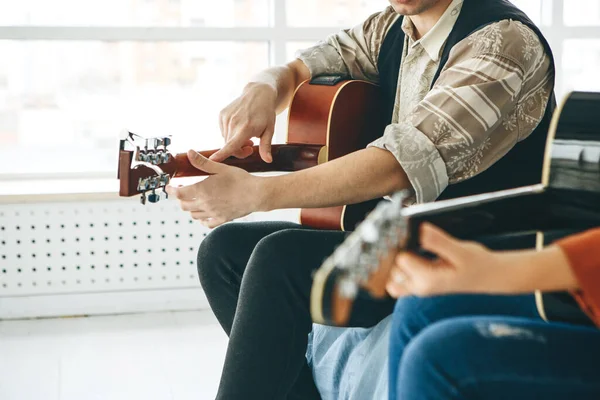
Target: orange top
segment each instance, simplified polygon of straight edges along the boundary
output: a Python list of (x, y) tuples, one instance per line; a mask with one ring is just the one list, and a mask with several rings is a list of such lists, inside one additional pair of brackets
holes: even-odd
[(565, 252), (580, 286), (581, 291), (574, 293), (582, 309), (595, 321), (596, 325), (600, 327), (600, 228), (596, 228), (577, 235), (573, 235), (561, 240), (556, 243)]

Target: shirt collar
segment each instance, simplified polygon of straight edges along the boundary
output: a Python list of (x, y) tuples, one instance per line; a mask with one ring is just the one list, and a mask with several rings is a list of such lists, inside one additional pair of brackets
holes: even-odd
[(409, 17), (404, 18), (402, 28), (405, 34), (413, 41), (412, 46), (421, 45), (433, 61), (437, 61), (440, 59), (440, 55), (442, 48), (453, 28), (460, 14), (464, 0), (453, 0), (447, 9), (435, 25), (427, 34), (417, 41), (414, 41), (414, 26)]

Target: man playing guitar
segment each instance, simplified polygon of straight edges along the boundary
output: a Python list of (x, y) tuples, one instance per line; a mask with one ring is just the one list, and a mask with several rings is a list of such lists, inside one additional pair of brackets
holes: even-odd
[[(390, 0), (391, 6), (352, 29), (344, 30), (309, 49), (299, 52), (296, 61), (261, 72), (220, 115), (220, 127), (226, 145), (209, 160), (194, 152), (187, 153), (192, 165), (213, 175), (204, 181), (184, 187), (167, 187), (168, 193), (179, 200), (184, 211), (214, 230), (202, 243), (197, 260), (200, 279), (214, 313), (230, 339), (217, 399), (320, 399), (305, 359), (307, 336), (313, 326), (308, 308), (312, 273), (345, 237), (343, 232), (314, 230), (292, 223), (274, 222), (223, 224), (256, 211), (290, 208), (328, 207), (355, 203), (385, 196), (402, 189), (411, 189), (415, 203), (539, 183), (547, 128), (553, 108), (554, 65), (550, 48), (537, 27), (520, 11), (506, 0)], [(310, 169), (279, 176), (262, 177), (219, 163), (229, 156), (244, 157), (249, 155), (252, 137), (260, 138), (260, 156), (269, 163), (276, 114), (287, 108), (298, 84), (319, 75), (338, 75), (379, 83), (384, 94), (390, 122), (380, 138), (366, 148)], [(349, 324), (356, 326), (372, 326), (393, 311), (394, 299), (378, 300), (359, 294)]]

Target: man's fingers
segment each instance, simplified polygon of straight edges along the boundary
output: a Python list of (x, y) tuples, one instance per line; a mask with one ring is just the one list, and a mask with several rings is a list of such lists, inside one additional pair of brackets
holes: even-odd
[(248, 157), (254, 153), (254, 151), (253, 147), (249, 146), (245, 146), (238, 150), (233, 154), (233, 156), (239, 159), (243, 159)]
[(234, 138), (232, 140), (227, 142), (222, 148), (209, 157), (210, 160), (216, 162), (221, 162), (232, 155), (237, 151), (243, 148), (248, 141), (244, 139), (240, 139)]
[(421, 241), (421, 247), (426, 250), (431, 252), (452, 263), (458, 263), (463, 255), (464, 251), (461, 241), (451, 236), (439, 228), (429, 223), (424, 223), (421, 227), (420, 237)]
[(178, 198), (178, 189), (182, 187), (183, 186), (179, 185), (176, 187), (169, 185), (168, 184), (165, 188), (165, 190), (170, 197), (174, 198)]
[(263, 133), (260, 138), (259, 150), (261, 157), (265, 162), (270, 163), (273, 161), (271, 150), (271, 144), (274, 133), (274, 130), (271, 128), (267, 128)]
[(197, 200), (180, 200), (180, 206), (183, 212), (184, 211), (189, 212), (204, 211), (204, 209), (201, 203)]
[(227, 133), (226, 129), (227, 125), (223, 116), (219, 115), (219, 128), (221, 132), (222, 137), (225, 139), (227, 138)]
[(225, 223), (225, 221), (218, 219), (213, 218), (211, 219), (206, 219), (201, 221), (201, 222), (204, 226), (208, 228), (213, 229)]
[(183, 202), (185, 201), (190, 202), (197, 202), (197, 198), (200, 196), (202, 191), (196, 186), (202, 183), (202, 182), (190, 185), (174, 187), (169, 185), (165, 188), (168, 194), (173, 198), (175, 198)]
[(190, 214), (193, 220), (206, 220), (210, 218), (210, 214), (205, 211), (192, 211)]
[(216, 174), (224, 171), (228, 166), (219, 163), (211, 160), (205, 157), (193, 150), (189, 150), (187, 154), (188, 158), (190, 162), (195, 168), (210, 174)]

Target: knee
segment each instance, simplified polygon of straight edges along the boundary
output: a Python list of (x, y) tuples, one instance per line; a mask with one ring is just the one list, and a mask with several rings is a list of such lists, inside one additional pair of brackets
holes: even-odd
[(267, 235), (258, 242), (251, 256), (254, 262), (253, 264), (261, 265), (270, 264), (283, 264), (281, 265), (277, 265), (278, 269), (285, 268), (286, 265), (293, 261), (292, 248), (297, 240), (297, 230), (291, 229), (286, 229)]
[(438, 322), (426, 328), (407, 345), (402, 356), (395, 381), (395, 390), (398, 398), (408, 398), (404, 395), (424, 390), (429, 385), (432, 390), (441, 390), (453, 384), (459, 375), (463, 374), (464, 366), (461, 362), (469, 352), (473, 352), (475, 329), (472, 319), (468, 318), (457, 318)]
[(401, 361), (400, 375), (418, 371), (425, 363), (437, 363), (433, 361), (438, 357), (448, 355), (450, 351), (460, 344), (455, 341), (455, 337), (451, 342), (449, 339), (449, 331), (454, 330), (456, 326), (456, 322), (452, 320), (448, 320), (436, 323), (425, 329), (419, 334), (407, 345)]
[(258, 242), (253, 251), (248, 264), (247, 271), (248, 276), (259, 276), (265, 285), (265, 280), (274, 281), (280, 281), (289, 278), (297, 269), (297, 263), (301, 261), (301, 256), (297, 253), (298, 247), (298, 235), (302, 235), (303, 231), (292, 229), (287, 229), (276, 232), (264, 237)]
[(197, 266), (199, 278), (203, 285), (207, 282), (212, 280), (217, 275), (221, 275), (220, 270), (224, 267), (223, 257), (232, 247), (232, 243), (239, 234), (240, 231), (243, 227), (236, 224), (225, 224), (216, 228), (207, 235), (202, 241), (199, 247), (197, 258)]
[(404, 326), (413, 319), (414, 319), (422, 308), (424, 298), (414, 297), (404, 297), (397, 300), (394, 308), (393, 317), (393, 321), (394, 325), (400, 327)]
[(411, 340), (413, 336), (419, 333), (427, 324), (422, 315), (422, 311), (424, 304), (424, 299), (416, 297), (407, 297), (398, 299), (394, 308), (391, 332), (391, 346), (404, 346)]

